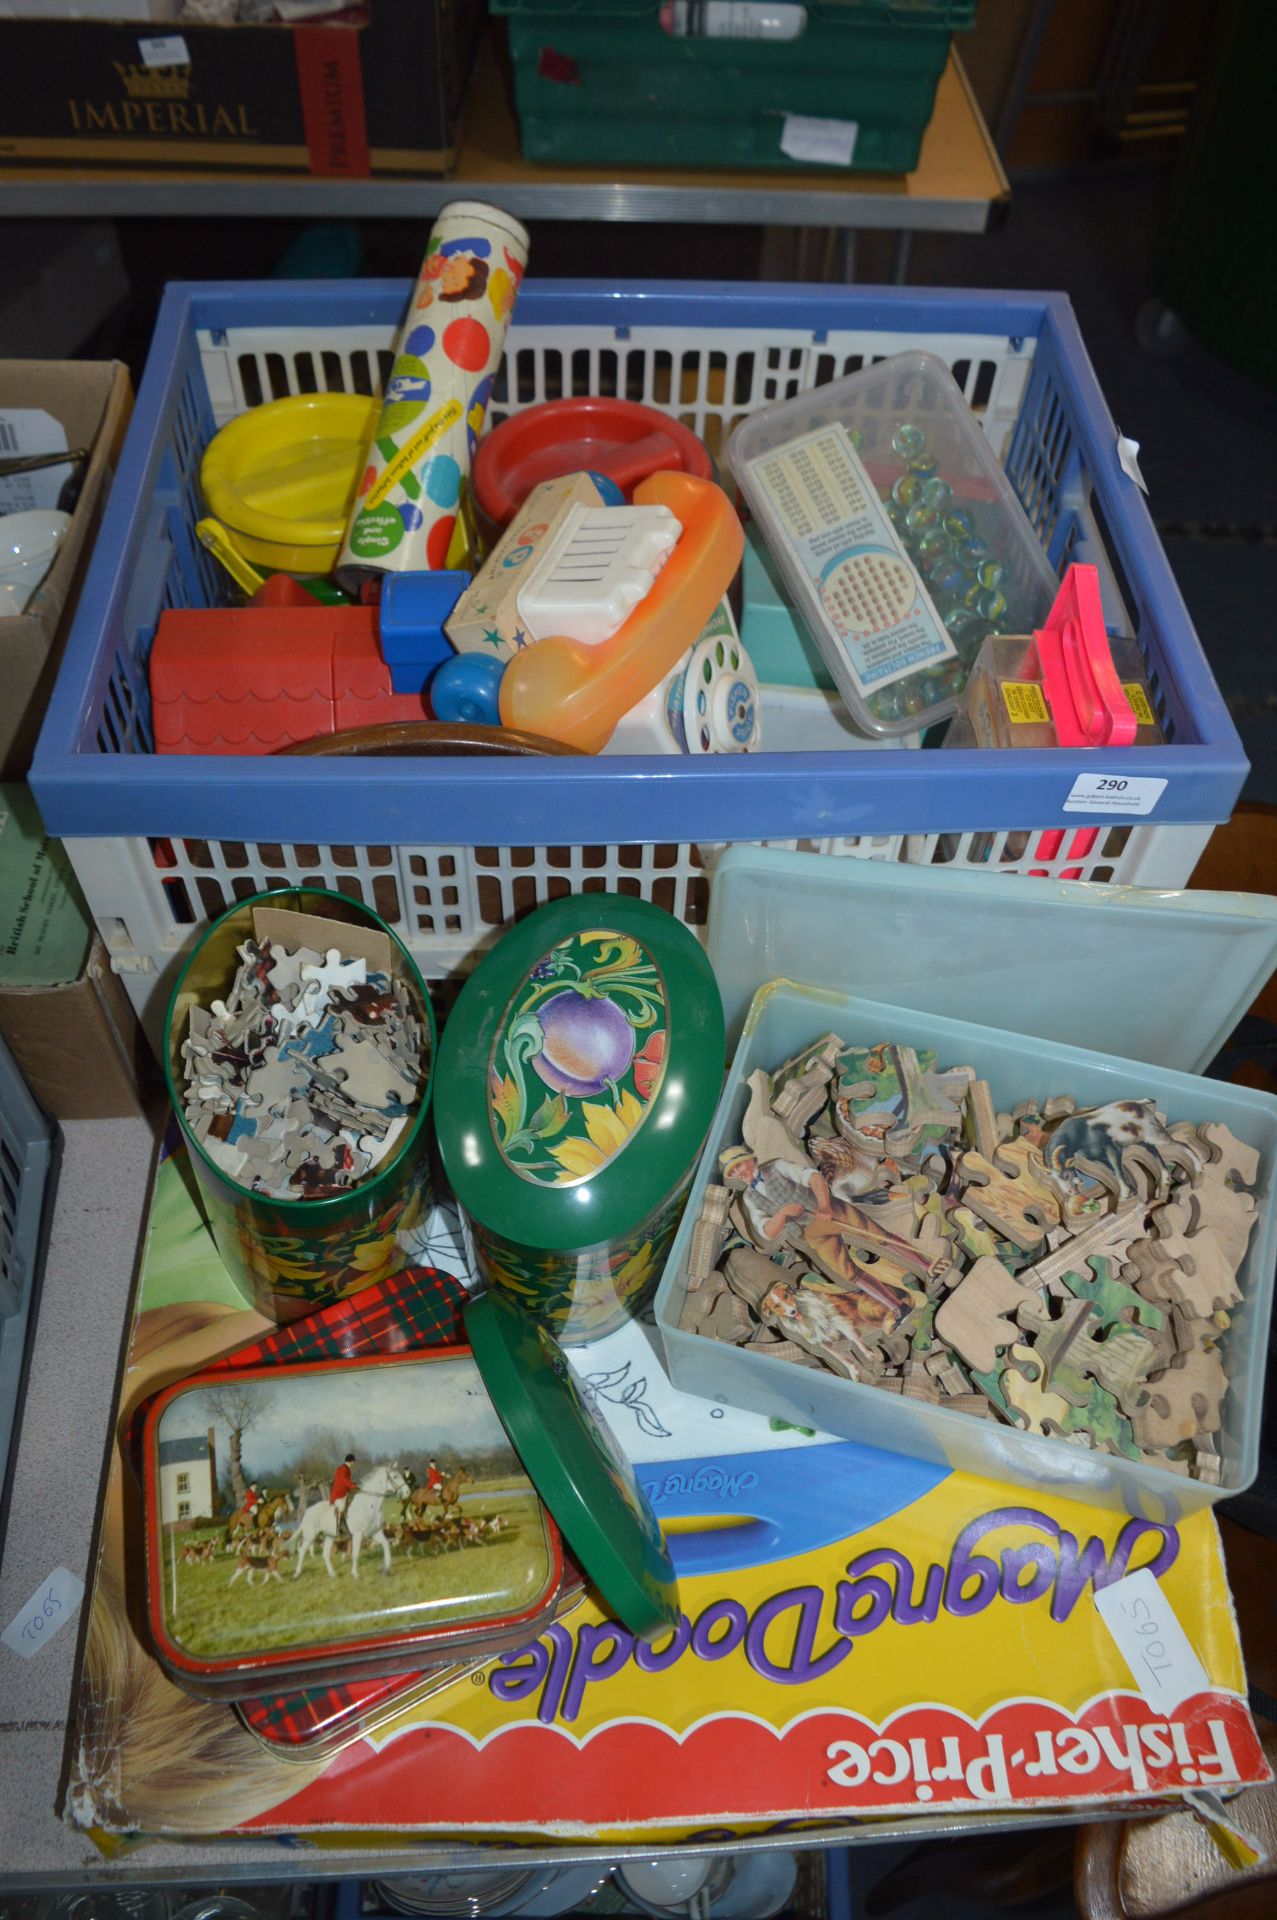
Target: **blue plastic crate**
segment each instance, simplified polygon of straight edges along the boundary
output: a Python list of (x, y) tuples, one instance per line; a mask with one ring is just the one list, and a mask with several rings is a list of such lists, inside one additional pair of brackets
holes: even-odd
[[(214, 604), (223, 589), (196, 538), (198, 457), (217, 423), (253, 400), (311, 385), (378, 384), (409, 289), (403, 282), (173, 285), (167, 292), (116, 480), (31, 774), (49, 830), (64, 836), (201, 836), (223, 842), (484, 847), (681, 843), (1122, 824), (1214, 823), (1228, 818), (1248, 767), (1139, 492), (1117, 463), (1116, 430), (1062, 295), (728, 284), (562, 282), (524, 285), (492, 417), (558, 392), (621, 391), (667, 407), (721, 448), (736, 419), (760, 406), (909, 345), (925, 345), (952, 364), (998, 440), (1005, 413), (1008, 472), (1057, 568), (1078, 557), (1099, 559), (1140, 643), (1169, 744), (1133, 755), (1117, 750), (724, 756), (719, 758), (404, 761), (154, 757), (150, 752), (147, 650), (163, 607)], [(1151, 813), (1064, 811), (1081, 773), (1166, 781)]]

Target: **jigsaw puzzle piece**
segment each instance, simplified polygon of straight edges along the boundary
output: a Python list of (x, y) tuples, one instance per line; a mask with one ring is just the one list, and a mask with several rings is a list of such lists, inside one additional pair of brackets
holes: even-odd
[(945, 1297), (935, 1316), (935, 1333), (977, 1372), (988, 1373), (996, 1368), (999, 1352), (1015, 1343), (1019, 1336), (1013, 1315), (1025, 1304), (1024, 1290), (996, 1258), (986, 1256), (978, 1259)]
[(1023, 1252), (1034, 1252), (1043, 1245), (1048, 1227), (1058, 1220), (1058, 1209), (1045, 1214), (1037, 1188), (1007, 1174), (978, 1153), (968, 1151), (961, 1156), (960, 1167), (965, 1186), (963, 1198), (967, 1207)]

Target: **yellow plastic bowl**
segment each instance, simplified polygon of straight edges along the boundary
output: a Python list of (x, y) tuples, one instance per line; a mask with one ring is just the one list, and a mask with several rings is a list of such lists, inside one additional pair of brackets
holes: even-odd
[(267, 402), (236, 418), (216, 434), (206, 450), (201, 465), (201, 486), (210, 512), (224, 524), (242, 557), (263, 569), (307, 575), (325, 574), (334, 568), (379, 412), (379, 401), (364, 395), (321, 392)]

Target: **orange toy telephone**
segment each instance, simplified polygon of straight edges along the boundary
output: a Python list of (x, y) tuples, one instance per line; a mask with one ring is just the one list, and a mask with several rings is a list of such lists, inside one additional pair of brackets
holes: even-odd
[(618, 722), (677, 662), (697, 638), (732, 581), (743, 555), (743, 532), (735, 510), (725, 493), (713, 482), (680, 472), (660, 472), (639, 484), (632, 495), (635, 506), (665, 505), (680, 523), (682, 536), (643, 600), (609, 639), (593, 645), (553, 635), (523, 649), (509, 662), (500, 685), (500, 716), (504, 726), (536, 732), (594, 754), (605, 746)]

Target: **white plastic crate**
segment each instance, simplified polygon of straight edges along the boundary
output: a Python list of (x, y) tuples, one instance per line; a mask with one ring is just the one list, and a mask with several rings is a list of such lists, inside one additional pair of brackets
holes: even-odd
[[(66, 835), (68, 852), (102, 935), (154, 1042), (178, 962), (204, 924), (232, 900), (272, 886), (306, 883), (343, 890), (375, 907), (406, 941), (425, 977), (438, 982), (467, 969), (513, 917), (568, 892), (610, 889), (652, 899), (696, 928), (704, 926), (715, 847), (705, 844), (558, 846), (349, 845), (120, 837)], [(1033, 334), (794, 327), (529, 325), (515, 327), (489, 412), (493, 423), (538, 401), (570, 394), (618, 393), (670, 412), (701, 437), (720, 461), (733, 425), (759, 407), (921, 344), (948, 363), (1000, 458), (1020, 414), (1037, 344)], [(1185, 882), (1209, 833), (1209, 825), (1092, 827), (795, 839), (765, 842), (844, 856), (1164, 886)], [(198, 328), (195, 335), (215, 427), (260, 401), (318, 388), (379, 392), (390, 364), (393, 326), (327, 325)], [(1103, 563), (1109, 616), (1122, 618), (1117, 585), (1089, 511), (1089, 485), (1070, 470), (1067, 423), (1041, 422), (1043, 476), (1027, 506), (1055, 559), (1092, 558)], [(146, 743), (146, 721), (107, 694), (104, 751), (133, 750)], [(172, 434), (187, 489), (206, 433), (184, 395), (177, 402)], [(198, 549), (190, 559), (210, 599), (222, 590), (211, 561)], [(190, 591), (169, 581), (164, 604), (184, 604)]]

